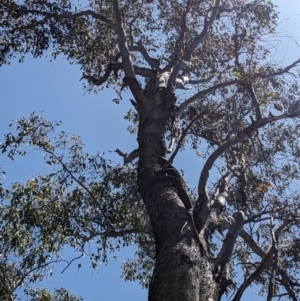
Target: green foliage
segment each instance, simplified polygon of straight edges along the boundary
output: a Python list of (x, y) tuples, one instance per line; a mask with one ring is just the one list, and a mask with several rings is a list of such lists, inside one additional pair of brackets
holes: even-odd
[(38, 289), (34, 288), (36, 289), (26, 289), (25, 291), (25, 295), (29, 296), (31, 301), (79, 301), (83, 300), (83, 299), (72, 294), (71, 294), (66, 290), (62, 288), (58, 289), (55, 289), (55, 290), (53, 294), (49, 293), (46, 289)]
[[(8, 280), (8, 288), (12, 291), (26, 282), (35, 282), (52, 273), (49, 264), (64, 261), (67, 267), (70, 263), (63, 259), (61, 252), (64, 246), (69, 245), (77, 251), (80, 257), (88, 253), (90, 241), (94, 241), (95, 252), (90, 254), (91, 266), (96, 269), (100, 261), (108, 263), (108, 254), (128, 245), (137, 244), (141, 247), (153, 242), (147, 236), (147, 230), (143, 231), (146, 219), (144, 206), (137, 192), (135, 170), (130, 167), (115, 165), (105, 159), (99, 154), (92, 156), (84, 153), (84, 146), (78, 137), (62, 131), (52, 135), (59, 123), (52, 124), (43, 117), (33, 114), (28, 118), (23, 118), (10, 125), (12, 132), (5, 136), (5, 141), (0, 147), (3, 153), (7, 153), (8, 157), (13, 159), (15, 155), (25, 155), (28, 147), (43, 151), (45, 163), (51, 167), (50, 173), (33, 177), (24, 184), (14, 183), (10, 189), (3, 190), (1, 196), (0, 226), (1, 244), (0, 248), (2, 256), (1, 260), (3, 277)], [(10, 277), (14, 277), (16, 281), (11, 281)], [(147, 252), (153, 257), (153, 252)]]

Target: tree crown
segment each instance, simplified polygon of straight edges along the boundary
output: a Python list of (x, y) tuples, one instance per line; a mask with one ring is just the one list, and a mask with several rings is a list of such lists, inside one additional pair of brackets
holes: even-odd
[[(87, 5), (74, 5), (71, 1), (25, 0), (2, 0), (0, 7), (0, 64), (7, 64), (17, 57), (21, 62), (29, 51), (35, 58), (46, 54), (54, 58), (62, 53), (71, 63), (79, 64), (83, 71), (82, 80), (87, 91), (98, 91), (112, 86), (120, 98), (127, 87), (133, 95), (132, 108), (124, 117), (132, 123), (128, 130), (139, 138), (139, 148), (128, 153), (118, 149), (117, 153), (124, 158), (124, 165), (115, 165), (100, 154), (90, 155), (85, 152), (80, 138), (62, 131), (55, 134), (58, 123), (52, 123), (35, 114), (19, 119), (11, 128), (0, 147), (12, 160), (15, 155), (25, 155), (23, 146), (38, 148), (45, 153), (45, 163), (51, 167), (51, 172), (28, 180), (25, 184), (15, 183), (8, 189), (2, 189), (0, 229), (2, 238), (0, 248), (3, 255), (0, 262), (0, 276), (3, 289), (9, 297), (22, 284), (37, 281), (46, 274), (49, 263), (61, 260), (60, 253), (63, 246), (69, 245), (82, 254), (86, 253), (86, 246), (91, 241), (95, 241), (95, 250), (91, 254), (91, 264), (95, 269), (99, 261), (107, 262), (107, 253), (133, 243), (137, 245), (136, 261), (128, 261), (123, 266), (125, 280), (139, 280), (144, 287), (148, 287), (156, 257), (154, 240), (159, 251), (156, 217), (145, 193), (145, 171), (155, 174), (160, 190), (163, 185), (175, 188), (186, 210), (192, 207), (196, 226), (212, 250), (205, 250), (209, 255), (215, 274), (221, 273), (224, 266), (231, 260), (231, 277), (235, 274), (234, 266), (240, 265), (246, 280), (239, 285), (237, 280), (227, 281), (225, 287), (234, 290), (233, 300), (238, 300), (246, 288), (255, 283), (271, 298), (285, 294), (292, 300), (299, 298), (298, 269), (299, 194), (295, 184), (299, 179), (299, 125), (300, 108), (298, 70), (300, 59), (284, 66), (272, 56), (275, 43), (271, 38), (276, 35), (278, 15), (271, 0), (228, 1), (218, 0), (211, 1), (139, 0), (88, 1)], [(189, 146), (205, 159), (196, 193), (188, 188), (172, 163), (178, 152)], [(155, 141), (142, 140), (138, 133), (154, 134), (158, 132), (158, 136), (167, 146), (163, 148), (158, 141), (154, 159), (149, 155), (153, 150)], [(233, 243), (223, 240), (218, 231), (234, 239)], [(28, 296), (44, 294), (48, 292), (29, 290)], [(166, 182), (164, 172), (167, 168), (173, 170)], [(64, 296), (65, 290), (54, 292), (54, 296)], [(231, 247), (235, 246), (227, 260), (225, 256)], [(249, 264), (259, 258), (259, 264)], [(213, 172), (215, 181), (208, 177)], [(156, 128), (154, 120), (160, 120)]]

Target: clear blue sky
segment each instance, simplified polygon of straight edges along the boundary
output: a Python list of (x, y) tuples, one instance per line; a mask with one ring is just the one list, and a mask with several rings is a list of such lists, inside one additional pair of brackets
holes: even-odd
[[(25, 116), (35, 111), (40, 115), (43, 111), (49, 120), (63, 120), (62, 129), (79, 134), (86, 145), (86, 151), (92, 153), (105, 151), (110, 158), (117, 162), (121, 160), (113, 151), (117, 148), (130, 153), (137, 145), (135, 138), (126, 131), (128, 124), (123, 118), (126, 111), (130, 106), (129, 101), (130, 95), (124, 96), (120, 105), (115, 105), (111, 100), (116, 97), (112, 91), (104, 91), (98, 94), (85, 94), (80, 81), (81, 73), (78, 66), (70, 65), (62, 56), (52, 63), (46, 58), (35, 60), (29, 56), (22, 65), (15, 61), (9, 66), (0, 67), (1, 108), (0, 113), (0, 142), (3, 134), (7, 132), (7, 127), (11, 120)], [(117, 262), (111, 261), (108, 267), (101, 266), (99, 272), (89, 269), (89, 258), (81, 260), (83, 269), (77, 272), (77, 262), (61, 275), (60, 273), (64, 266), (60, 266), (54, 270), (53, 280), (46, 281), (44, 285), (48, 287), (65, 287), (84, 297), (84, 301), (147, 300), (147, 291), (141, 289), (137, 283), (129, 283), (120, 278), (121, 274), (120, 266), (122, 261), (134, 255), (131, 249), (125, 249), (119, 253)], [(294, 39), (300, 44), (300, 0), (278, 0), (273, 2), (279, 6), (280, 16), (283, 21), (280, 25), (282, 36), (279, 42), (280, 48), (277, 52), (276, 57), (284, 60), (287, 64), (300, 57), (300, 47), (295, 44)], [(1, 155), (0, 160), (1, 167), (7, 172), (4, 185), (9, 186), (12, 181), (24, 181), (32, 176), (32, 174), (43, 173), (45, 169), (41, 153), (34, 152), (11, 163)], [(176, 161), (176, 166), (183, 169), (190, 185), (196, 186), (203, 161), (195, 155), (193, 151), (187, 150), (187, 154)], [(243, 300), (253, 300), (253, 292), (246, 295)], [(283, 38), (290, 34), (293, 38)]]

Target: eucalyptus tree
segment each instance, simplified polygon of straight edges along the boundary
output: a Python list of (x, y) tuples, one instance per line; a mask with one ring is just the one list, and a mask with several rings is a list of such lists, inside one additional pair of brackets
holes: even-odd
[[(28, 298), (76, 300), (63, 289), (56, 291), (52, 297), (47, 291), (30, 288), (31, 284), (51, 273), (49, 266), (52, 262), (67, 260), (60, 256), (62, 248), (67, 245), (75, 249), (81, 257), (94, 247), (89, 254), (93, 268), (101, 261), (107, 262), (107, 253), (130, 244), (137, 245), (136, 260), (123, 264), (124, 279), (139, 281), (143, 287), (149, 288), (149, 300), (219, 300), (227, 293), (233, 301), (241, 300), (245, 291), (255, 284), (267, 300), (300, 300), (299, 259), (299, 193), (297, 187), (299, 176), (299, 119), (300, 113), (298, 60), (283, 65), (273, 57), (278, 16), (271, 0), (111, 0), (92, 0), (76, 5), (68, 0), (2, 0), (0, 4), (0, 61), (2, 65), (16, 59), (23, 60), (27, 52), (35, 57), (63, 55), (70, 63), (79, 64), (83, 71), (82, 80), (87, 91), (99, 92), (111, 86), (120, 98), (126, 89), (132, 93), (132, 107), (125, 117), (130, 123), (129, 132), (137, 138), (138, 148), (134, 150), (117, 149), (116, 153), (124, 158), (124, 165), (116, 165), (100, 154), (87, 154), (79, 137), (58, 130), (59, 123), (52, 123), (37, 114), (17, 120), (1, 144), (1, 151), (12, 159), (17, 155), (25, 155), (26, 149), (31, 147), (43, 151), (46, 164), (51, 166), (48, 174), (36, 176), (25, 183), (13, 183), (10, 189), (2, 189), (1, 217), (0, 270), (2, 300), (13, 300), (18, 288), (25, 287)], [(196, 190), (190, 189), (173, 162), (179, 152), (187, 147), (192, 147), (204, 160)]]

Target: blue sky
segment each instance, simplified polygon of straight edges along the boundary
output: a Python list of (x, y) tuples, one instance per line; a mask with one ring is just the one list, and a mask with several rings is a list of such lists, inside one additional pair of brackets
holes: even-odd
[[(137, 147), (136, 139), (125, 130), (128, 124), (123, 118), (130, 105), (129, 101), (130, 95), (126, 94), (118, 106), (111, 100), (116, 97), (113, 91), (103, 91), (98, 94), (85, 94), (80, 81), (81, 73), (78, 66), (70, 65), (62, 56), (52, 63), (46, 58), (33, 60), (29, 55), (21, 65), (16, 60), (9, 66), (0, 67), (1, 108), (0, 113), (0, 141), (4, 139), (2, 135), (8, 131), (7, 127), (11, 120), (27, 116), (34, 110), (41, 115), (43, 111), (49, 120), (63, 120), (62, 129), (79, 134), (86, 145), (86, 151), (90, 153), (101, 152), (106, 152), (108, 156), (116, 162), (121, 161), (117, 154), (113, 152), (117, 147), (123, 151), (129, 152)], [(82, 295), (86, 301), (135, 300), (147, 300), (147, 291), (141, 289), (137, 283), (129, 283), (120, 278), (121, 274), (120, 266), (122, 261), (134, 255), (131, 249), (125, 249), (119, 253), (117, 262), (111, 261), (108, 267), (101, 265), (100, 270), (97, 272), (89, 268), (89, 259), (82, 259), (82, 270), (77, 271), (77, 262), (62, 274), (60, 273), (64, 266), (60, 266), (54, 270), (54, 277), (43, 285), (50, 287), (57, 287), (64, 286), (73, 292)], [(300, 45), (300, 0), (278, 0), (273, 2), (278, 5), (282, 21), (280, 28), (282, 35), (278, 40), (279, 48), (275, 56), (288, 64), (300, 57), (300, 48), (294, 41), (298, 41)], [(1, 155), (0, 163), (6, 174), (4, 185), (9, 186), (12, 181), (24, 181), (34, 174), (45, 172), (45, 165), (43, 165), (42, 153), (32, 152), (25, 158), (18, 159), (13, 162), (7, 160)], [(201, 169), (203, 159), (196, 156), (194, 152), (188, 149), (184, 156), (180, 155), (175, 164), (178, 168), (182, 168), (188, 181), (191, 186), (196, 186)], [(253, 292), (242, 299), (246, 301), (254, 298)], [(285, 38), (288, 33), (293, 38)]]

